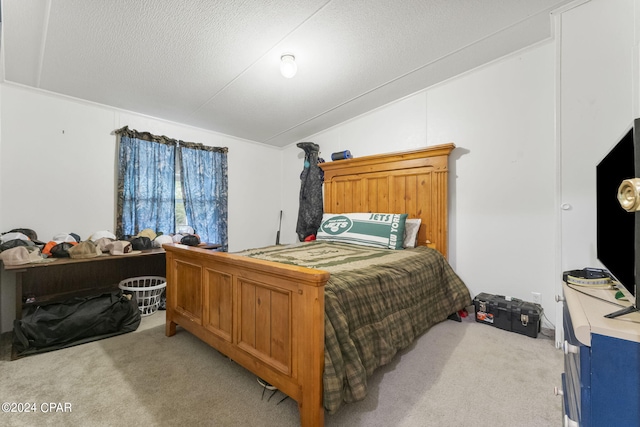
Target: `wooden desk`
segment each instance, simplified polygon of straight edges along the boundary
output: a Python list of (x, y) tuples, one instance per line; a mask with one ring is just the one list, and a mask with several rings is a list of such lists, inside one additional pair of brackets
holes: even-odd
[(105, 254), (99, 257), (84, 259), (61, 258), (49, 263), (20, 265), (14, 266), (3, 266), (6, 271), (16, 273), (16, 319), (22, 318), (22, 309), (30, 305), (40, 305), (53, 302), (59, 302), (74, 296), (83, 296), (99, 294), (105, 291), (117, 290), (120, 281), (128, 278), (142, 276), (159, 276), (166, 277), (165, 249), (150, 249), (134, 255), (117, 256)]

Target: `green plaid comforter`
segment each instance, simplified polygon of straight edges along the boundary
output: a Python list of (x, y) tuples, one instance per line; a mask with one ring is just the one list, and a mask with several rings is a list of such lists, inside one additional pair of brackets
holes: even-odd
[(336, 411), (342, 404), (362, 400), (367, 394), (367, 379), (376, 368), (389, 362), (398, 351), (408, 346), (419, 335), (433, 325), (444, 320), (451, 314), (471, 304), (469, 290), (441, 254), (435, 250), (424, 247), (402, 250), (381, 249), (342, 243), (317, 241), (289, 246), (273, 246), (245, 251), (239, 254), (262, 259), (320, 269), (330, 272), (331, 276), (325, 288), (325, 365), (323, 377), (325, 409), (331, 413)]

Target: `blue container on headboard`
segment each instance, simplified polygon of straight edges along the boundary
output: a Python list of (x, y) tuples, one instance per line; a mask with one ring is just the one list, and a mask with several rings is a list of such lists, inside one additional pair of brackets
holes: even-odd
[(332, 161), (340, 160), (345, 159), (351, 159), (352, 157), (351, 152), (348, 150), (332, 153), (331, 157)]

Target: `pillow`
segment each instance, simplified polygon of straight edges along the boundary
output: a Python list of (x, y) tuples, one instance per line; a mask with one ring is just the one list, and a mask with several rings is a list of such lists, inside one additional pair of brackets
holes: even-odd
[(322, 222), (316, 236), (317, 240), (334, 241), (358, 244), (360, 245), (394, 249), (403, 249), (403, 241), (405, 225), (407, 214), (367, 213), (350, 213), (346, 214), (324, 214)]
[(421, 223), (421, 219), (406, 219), (405, 224), (404, 242), (403, 244), (404, 248), (415, 248), (417, 241), (417, 236)]

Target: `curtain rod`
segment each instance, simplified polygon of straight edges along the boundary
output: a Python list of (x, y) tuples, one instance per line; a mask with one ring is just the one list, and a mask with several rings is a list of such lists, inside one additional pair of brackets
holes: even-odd
[(188, 142), (167, 137), (163, 135), (162, 136), (154, 135), (149, 132), (141, 132), (134, 129), (129, 129), (127, 125), (113, 132), (117, 135), (121, 135), (146, 141), (155, 142), (163, 144), (181, 146), (186, 148), (217, 152), (228, 153), (228, 147), (218, 147), (208, 146), (201, 143)]

